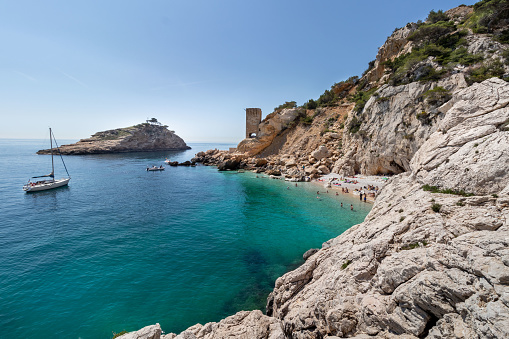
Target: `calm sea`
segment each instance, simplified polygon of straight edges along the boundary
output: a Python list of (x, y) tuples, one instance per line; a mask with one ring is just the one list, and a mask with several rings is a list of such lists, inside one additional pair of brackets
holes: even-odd
[[(303, 183), (295, 184), (256, 176), (252, 173), (219, 172), (213, 167), (169, 167), (163, 172), (146, 172), (146, 165), (161, 165), (166, 157), (179, 161), (189, 160), (199, 151), (214, 148), (225, 149), (234, 145), (190, 144), (193, 149), (187, 151), (78, 156), (63, 157), (72, 178), (69, 186), (50, 191), (28, 194), (22, 192), (22, 185), (32, 176), (51, 172), (51, 156), (34, 154), (39, 149), (48, 147), (49, 140), (0, 140), (0, 338), (112, 338), (112, 332), (130, 331), (159, 322), (165, 332), (178, 332), (194, 324), (219, 320), (240, 310), (264, 309), (267, 295), (272, 290), (276, 278), (302, 263), (302, 254), (310, 248), (320, 247), (323, 242), (340, 234), (353, 225), (362, 222), (372, 206), (345, 197), (321, 194), (321, 199), (316, 198), (317, 185)], [(55, 157), (57, 179), (64, 174), (60, 159)], [(356, 211), (338, 207), (341, 201), (346, 205), (353, 203)]]

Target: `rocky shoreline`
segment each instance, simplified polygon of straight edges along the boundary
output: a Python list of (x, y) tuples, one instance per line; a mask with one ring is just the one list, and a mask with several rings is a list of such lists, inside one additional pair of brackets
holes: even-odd
[[(172, 131), (168, 130), (167, 127), (159, 124), (143, 123), (134, 126), (99, 132), (86, 139), (82, 139), (74, 144), (63, 145), (59, 147), (60, 153), (66, 155), (76, 155), (99, 154), (137, 152), (183, 150), (190, 149), (182, 139)], [(36, 154), (50, 154), (51, 150), (47, 149), (45, 150), (39, 150)]]
[[(243, 311), (217, 322), (195, 325), (179, 334), (163, 334), (158, 324), (125, 335), (120, 338), (183, 339), (239, 338), (305, 339), (338, 338), (509, 338), (509, 83), (500, 78), (509, 79), (509, 45), (497, 36), (509, 29), (505, 19), (498, 22), (489, 35), (467, 25), (469, 21), (484, 16), (495, 2), (481, 2), (473, 6), (460, 6), (443, 13), (431, 13), (426, 23), (410, 24), (395, 30), (379, 50), (377, 57), (360, 79), (355, 77), (334, 85), (323, 97), (322, 106), (310, 105), (277, 108), (260, 123), (257, 137), (243, 140), (234, 152), (211, 150), (197, 154), (193, 161), (216, 166), (221, 170), (245, 169), (293, 180), (314, 179), (332, 173), (345, 177), (355, 175), (392, 175), (380, 191), (366, 220), (323, 244), (321, 249), (306, 252), (304, 264), (276, 280), (274, 289), (268, 298), (265, 315), (258, 311)], [(469, 61), (455, 62), (450, 53), (462, 53)], [(424, 34), (439, 31), (440, 38), (429, 39)]]
[(458, 91), (448, 105), (442, 106), (446, 117), (412, 158), (409, 171), (392, 177), (381, 192), (365, 221), (324, 244), (321, 249), (308, 255), (303, 265), (277, 279), (274, 290), (267, 300), (267, 316), (258, 311), (242, 311), (217, 323), (198, 324), (179, 334), (162, 334), (159, 325), (149, 326), (139, 331), (126, 334), (122, 338), (186, 339), (193, 338), (303, 338), (366, 337), (390, 338), (402, 334), (406, 338), (509, 337), (509, 186), (509, 132), (506, 127), (509, 117), (509, 84), (499, 79), (491, 79)]

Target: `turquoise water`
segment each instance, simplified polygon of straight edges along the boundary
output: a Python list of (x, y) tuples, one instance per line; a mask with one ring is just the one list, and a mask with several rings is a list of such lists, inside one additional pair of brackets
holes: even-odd
[[(145, 172), (146, 165), (161, 165), (165, 157), (180, 161), (189, 160), (198, 151), (213, 148), (225, 149), (232, 145), (191, 144), (192, 150), (177, 152), (162, 152), (109, 155), (70, 156), (64, 158), (72, 178), (69, 187), (26, 195), (21, 188), (30, 176), (50, 173), (50, 156), (36, 155), (34, 151), (47, 147), (45, 140), (0, 140), (0, 338), (112, 338), (112, 332), (130, 331), (159, 322), (165, 332), (178, 332), (194, 324), (219, 320), (240, 310), (264, 309), (267, 295), (272, 289), (276, 278), (301, 264), (304, 252), (341, 233), (353, 225), (362, 222), (372, 206), (340, 195), (322, 194), (316, 199), (317, 185), (303, 183), (295, 184), (256, 176), (251, 173), (218, 172), (214, 167), (169, 167), (163, 172)], [(59, 159), (55, 159), (57, 179), (64, 173)], [(340, 202), (354, 204), (355, 212), (339, 207)]]

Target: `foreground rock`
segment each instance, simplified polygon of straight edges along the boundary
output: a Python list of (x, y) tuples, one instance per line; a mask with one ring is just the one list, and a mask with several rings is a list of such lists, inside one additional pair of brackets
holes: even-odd
[(217, 323), (214, 322), (203, 325), (198, 324), (188, 329), (177, 336), (176, 334), (169, 334), (162, 337), (164, 339), (202, 339), (225, 338), (250, 339), (284, 339), (285, 337), (279, 321), (271, 317), (263, 315), (261, 311), (256, 310), (254, 311), (242, 311), (232, 316), (226, 318)]
[(263, 315), (261, 311), (256, 310), (254, 311), (241, 311), (236, 314), (226, 318), (217, 323), (215, 322), (208, 323), (204, 325), (198, 324), (191, 327), (178, 335), (173, 333), (161, 335), (161, 329), (159, 324), (148, 326), (138, 331), (127, 333), (117, 338), (122, 339), (210, 339), (217, 338), (256, 339), (284, 339), (285, 337), (279, 321), (274, 318)]
[[(167, 126), (145, 123), (143, 123), (132, 127), (122, 128), (95, 133), (91, 138), (81, 140), (74, 144), (64, 145), (60, 147), (61, 154), (74, 155), (114, 153), (133, 152), (156, 151), (183, 150), (190, 149), (182, 139), (172, 131), (168, 130)], [(40, 150), (36, 154), (49, 154), (51, 150)]]
[[(267, 313), (280, 320), (288, 338), (321, 338), (327, 334), (341, 337), (362, 334), (387, 336), (391, 333), (433, 338), (480, 337), (509, 338), (509, 170), (509, 132), (505, 127), (509, 119), (509, 85), (500, 79), (492, 79), (460, 91), (449, 105), (441, 108), (446, 115), (438, 127), (440, 131), (433, 133), (413, 158), (411, 164), (412, 171), (396, 176), (385, 186), (365, 222), (353, 227), (342, 235), (324, 244), (321, 250), (309, 257), (304, 265), (278, 279), (267, 304)], [(470, 192), (472, 196), (428, 192), (422, 189), (423, 184)], [(475, 152), (481, 146), (485, 152)]]
[(132, 332), (122, 335), (116, 338), (129, 339), (160, 339), (162, 331), (160, 326), (161, 325), (157, 324), (155, 325), (147, 326), (137, 331)]

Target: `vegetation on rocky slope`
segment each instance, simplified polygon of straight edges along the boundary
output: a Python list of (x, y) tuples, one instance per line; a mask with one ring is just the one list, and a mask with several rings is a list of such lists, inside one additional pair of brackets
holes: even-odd
[(494, 38), (503, 43), (509, 43), (508, 35), (509, 31), (506, 26), (509, 19), (509, 3), (505, 0), (483, 0), (473, 5), (474, 11), (472, 15), (465, 22), (465, 26), (471, 28), (474, 33), (495, 33)]
[[(410, 32), (407, 38), (407, 53), (400, 53), (379, 62), (385, 67), (385, 83), (395, 86), (417, 82), (437, 82), (458, 72), (463, 73), (468, 84), (480, 82), (492, 77), (498, 77), (508, 81), (509, 49), (504, 47), (496, 53), (485, 46), (471, 47), (478, 37), (505, 44), (509, 42), (509, 2), (502, 0), (484, 0), (471, 7), (470, 13), (464, 17), (452, 12), (431, 11), (425, 21), (406, 25)], [(363, 131), (361, 127), (363, 120), (362, 112), (367, 102), (380, 86), (379, 79), (369, 82), (366, 75), (375, 67), (376, 60), (372, 60), (361, 78), (354, 76), (334, 84), (317, 99), (310, 99), (300, 107), (304, 110), (315, 110), (319, 108), (335, 107), (342, 104), (355, 104), (346, 129), (351, 135)], [(439, 85), (423, 94), (420, 99), (432, 107), (438, 107), (451, 98), (450, 92)], [(430, 112), (423, 111), (415, 116), (424, 124), (431, 124)], [(308, 126), (313, 123), (314, 114), (302, 114), (299, 121)], [(298, 107), (294, 100), (278, 106), (275, 111)], [(377, 97), (376, 102), (381, 103), (389, 101), (390, 97)], [(463, 8), (468, 9), (463, 5), (458, 8)], [(322, 131), (329, 129), (325, 126)]]

